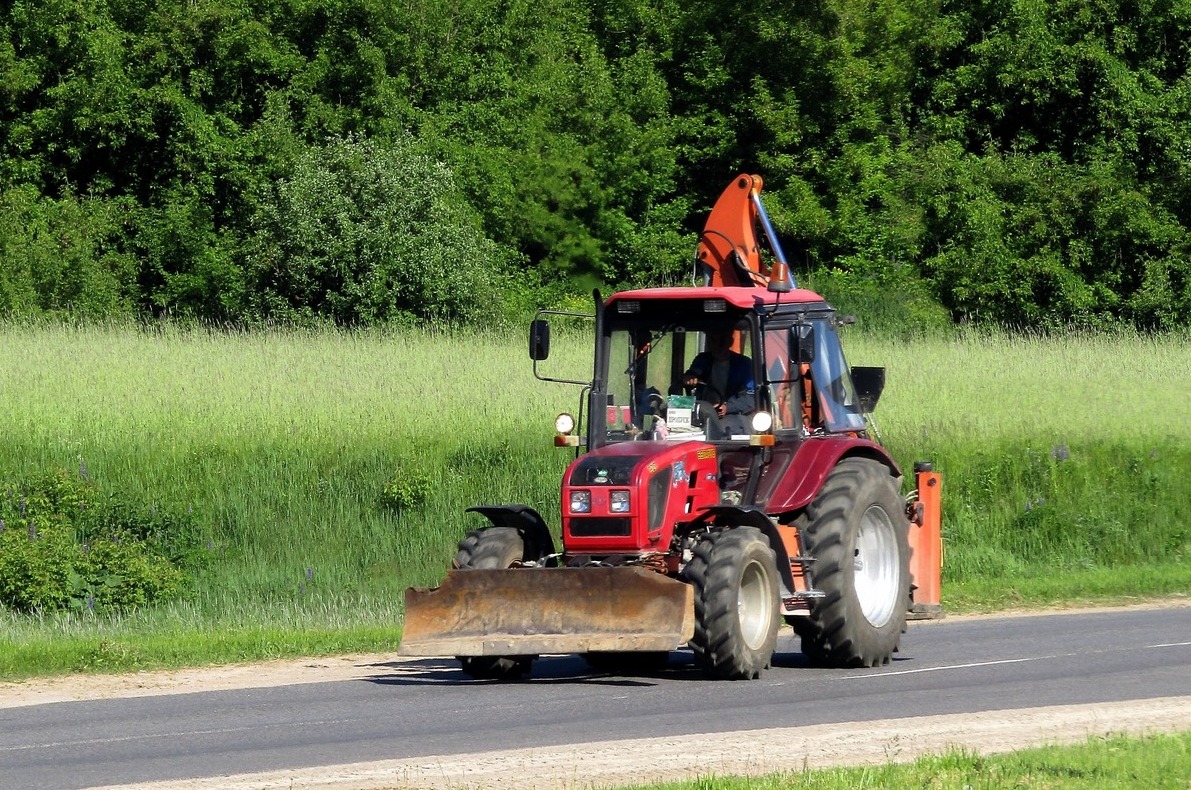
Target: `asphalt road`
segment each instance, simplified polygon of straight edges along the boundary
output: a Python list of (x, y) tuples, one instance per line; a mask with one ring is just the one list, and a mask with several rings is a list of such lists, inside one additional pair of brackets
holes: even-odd
[(780, 643), (774, 667), (756, 682), (719, 682), (702, 679), (686, 652), (675, 652), (669, 669), (642, 678), (595, 675), (575, 656), (539, 658), (528, 681), (501, 684), (468, 680), (454, 662), (430, 660), (378, 664), (369, 679), (265, 688), (52, 704), (0, 709), (0, 790), (76, 788), (390, 759), (643, 737), (682, 735), (928, 715), (1191, 695), (1191, 607), (947, 621), (911, 625), (895, 662), (875, 670), (825, 670), (808, 667), (789, 636)]

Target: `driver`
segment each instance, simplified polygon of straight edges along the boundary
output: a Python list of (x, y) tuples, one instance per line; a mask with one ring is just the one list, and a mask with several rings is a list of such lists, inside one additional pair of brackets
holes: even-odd
[(689, 369), (684, 373), (683, 382), (688, 387), (703, 386), (702, 398), (711, 402), (717, 416), (722, 419), (731, 418), (725, 426), (729, 433), (747, 433), (746, 421), (742, 418), (755, 410), (755, 384), (752, 362), (750, 358), (733, 350), (734, 331), (728, 328), (707, 331), (706, 350), (696, 355)]

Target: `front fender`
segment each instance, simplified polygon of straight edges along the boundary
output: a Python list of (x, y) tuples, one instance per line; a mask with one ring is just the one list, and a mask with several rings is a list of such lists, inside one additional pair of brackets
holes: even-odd
[(763, 511), (756, 507), (721, 504), (701, 509), (700, 514), (710, 517), (717, 523), (735, 526), (752, 526), (764, 533), (775, 553), (778, 570), (786, 595), (797, 589), (793, 575), (788, 547), (778, 531), (774, 523)]
[(525, 542), (535, 549), (538, 556), (547, 556), (555, 554), (553, 538), (545, 521), (536, 510), (526, 505), (514, 504), (515, 505), (475, 506), (469, 508), (464, 512), (476, 512), (486, 517), (493, 526), (514, 528)]

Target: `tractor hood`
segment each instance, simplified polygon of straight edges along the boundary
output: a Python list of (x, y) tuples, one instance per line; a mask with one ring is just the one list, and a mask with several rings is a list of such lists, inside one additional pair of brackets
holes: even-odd
[(564, 543), (569, 554), (647, 553), (668, 550), (675, 522), (691, 520), (703, 508), (719, 502), (717, 451), (713, 445), (696, 441), (637, 441), (604, 446), (580, 457), (567, 468), (562, 487), (562, 516)]

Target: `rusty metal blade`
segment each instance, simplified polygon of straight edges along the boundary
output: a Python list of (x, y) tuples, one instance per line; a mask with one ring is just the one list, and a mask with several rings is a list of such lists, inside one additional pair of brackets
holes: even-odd
[(411, 588), (406, 591), (404, 634), (398, 653), (404, 656), (482, 656), (607, 651), (669, 651), (691, 639), (694, 629), (693, 591), (689, 585), (640, 567), (606, 568), (451, 570), (439, 588)]

